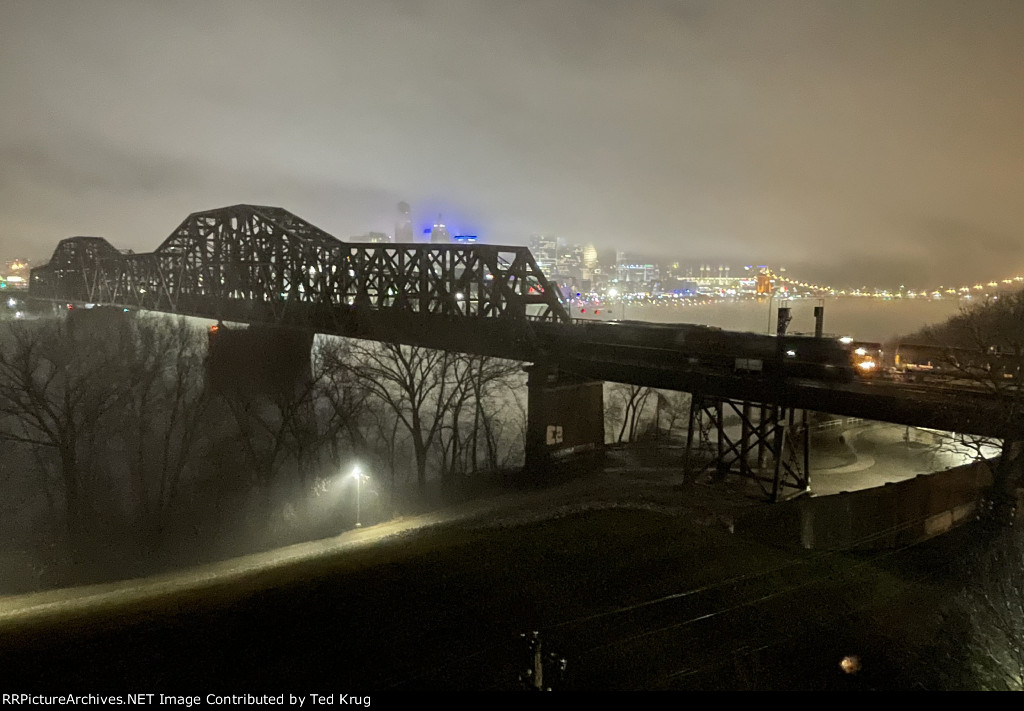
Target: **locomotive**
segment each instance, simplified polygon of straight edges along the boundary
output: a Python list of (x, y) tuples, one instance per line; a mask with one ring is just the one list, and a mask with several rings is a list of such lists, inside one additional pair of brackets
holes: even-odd
[(793, 335), (779, 336), (724, 330), (717, 327), (693, 324), (659, 324), (635, 321), (587, 322), (577, 323), (583, 334), (580, 344), (592, 352), (613, 351), (619, 354), (642, 348), (649, 357), (652, 351), (659, 352), (669, 361), (684, 366), (740, 375), (757, 376), (795, 377), (836, 382), (848, 382), (854, 379), (854, 370), (849, 352), (835, 339)]

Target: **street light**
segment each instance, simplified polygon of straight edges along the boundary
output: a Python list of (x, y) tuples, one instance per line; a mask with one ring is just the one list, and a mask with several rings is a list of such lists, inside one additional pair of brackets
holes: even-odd
[(357, 465), (352, 471), (351, 475), (356, 481), (357, 490), (356, 503), (356, 520), (355, 527), (361, 527), (360, 512), (361, 485), (363, 480), (367, 478), (367, 476), (361, 473)]

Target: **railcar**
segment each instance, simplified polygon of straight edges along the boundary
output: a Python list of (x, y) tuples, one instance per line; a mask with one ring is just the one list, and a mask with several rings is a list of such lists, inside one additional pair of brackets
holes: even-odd
[(1021, 358), (1000, 352), (993, 347), (986, 351), (925, 344), (900, 344), (895, 347), (893, 366), (895, 372), (909, 380), (919, 381), (936, 380), (992, 380), (1015, 381), (1020, 378)]
[(677, 335), (677, 344), (682, 354), (691, 362), (702, 366), (728, 370), (741, 374), (759, 374), (842, 382), (853, 380), (853, 369), (847, 352), (839, 343), (831, 339), (802, 336), (779, 336), (709, 329), (705, 330), (684, 330)]
[(763, 375), (847, 382), (853, 379), (854, 371), (848, 351), (834, 339), (805, 336), (778, 336), (724, 330), (720, 328), (695, 324), (657, 324), (635, 321), (589, 322), (579, 324), (583, 331), (582, 345), (597, 356), (604, 352), (620, 354), (642, 349), (647, 358), (656, 353), (670, 362), (727, 373), (750, 376)]

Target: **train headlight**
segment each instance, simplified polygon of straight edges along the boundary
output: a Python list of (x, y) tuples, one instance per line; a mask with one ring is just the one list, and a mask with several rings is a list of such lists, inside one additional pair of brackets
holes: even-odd
[(858, 363), (857, 365), (860, 369), (866, 372), (872, 370), (876, 368), (876, 363), (873, 361), (868, 360)]

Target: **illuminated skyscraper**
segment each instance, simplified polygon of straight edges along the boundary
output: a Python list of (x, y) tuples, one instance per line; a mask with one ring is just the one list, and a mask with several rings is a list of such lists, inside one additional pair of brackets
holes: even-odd
[(442, 221), (442, 216), (439, 214), (437, 222), (434, 224), (430, 234), (430, 239), (431, 243), (451, 243), (451, 236), (448, 230)]
[(555, 266), (557, 259), (557, 239), (551, 235), (546, 235), (534, 234), (530, 240), (530, 246), (531, 252), (541, 269), (546, 273), (551, 272)]
[(414, 239), (413, 227), (410, 215), (411, 212), (409, 204), (403, 201), (398, 203), (397, 207), (399, 215), (396, 225), (395, 234), (395, 241), (401, 243), (412, 243)]

